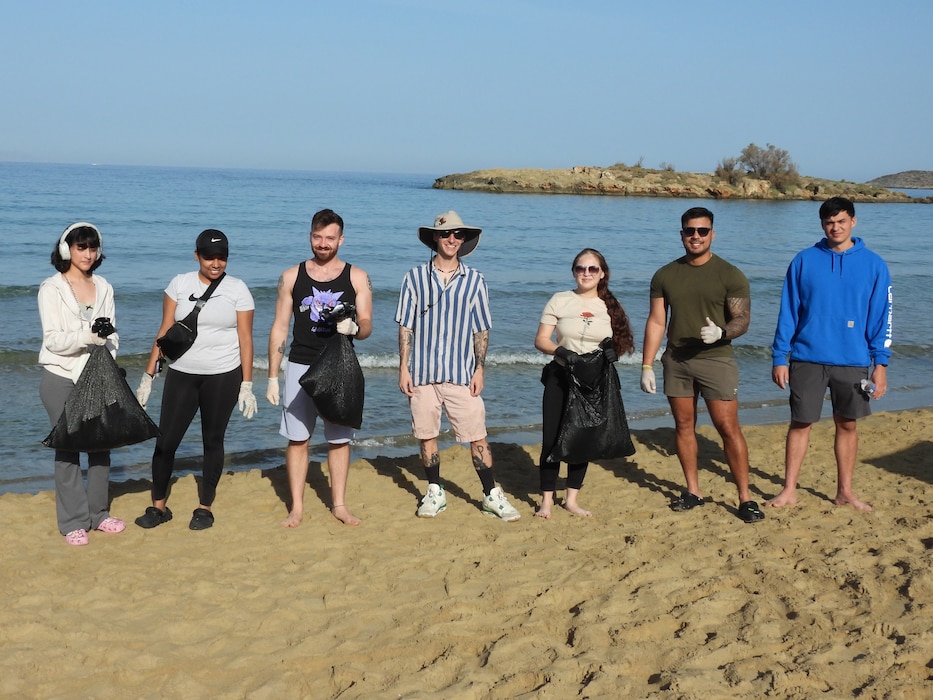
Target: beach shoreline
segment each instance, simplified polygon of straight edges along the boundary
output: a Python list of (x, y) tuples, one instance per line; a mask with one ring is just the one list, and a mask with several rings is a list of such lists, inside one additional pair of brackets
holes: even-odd
[[(825, 697), (923, 698), (933, 659), (933, 574), (929, 551), (933, 548), (933, 409), (878, 413), (859, 422), (861, 442), (855, 490), (876, 509), (866, 514), (831, 504), (835, 480), (831, 420), (815, 423), (801, 478), (798, 507), (766, 511), (764, 522), (747, 526), (736, 517), (736, 496), (714, 429), (700, 425), (701, 482), (708, 506), (676, 514), (665, 505), (683, 486), (670, 426), (634, 430), (635, 457), (596, 463), (590, 469), (580, 502), (595, 514), (586, 520), (557, 509), (549, 522), (531, 516), (538, 498), (535, 466), (538, 447), (491, 439), (498, 479), (523, 518), (510, 525), (480, 514), (479, 484), (463, 446), (442, 450), (442, 473), (448, 492), (448, 510), (434, 520), (414, 517), (424, 478), (415, 449), (407, 457), (353, 458), (347, 500), (363, 523), (357, 528), (344, 527), (329, 514), (326, 466), (312, 461), (303, 524), (294, 530), (279, 527), (288, 491), (283, 467), (224, 474), (215, 504), (216, 526), (204, 532), (189, 532), (187, 518), (197, 503), (196, 478), (184, 475), (172, 488), (173, 521), (150, 531), (131, 524), (149, 503), (148, 479), (112, 484), (112, 513), (130, 523), (119, 536), (92, 532), (89, 547), (67, 547), (55, 526), (53, 493), (3, 494), (0, 503), (7, 538), (2, 539), (5, 653), (0, 660), (0, 693), (7, 697), (152, 697), (205, 695), (218, 698), (509, 697)], [(784, 425), (746, 425), (755, 499), (777, 494), (782, 481)]]

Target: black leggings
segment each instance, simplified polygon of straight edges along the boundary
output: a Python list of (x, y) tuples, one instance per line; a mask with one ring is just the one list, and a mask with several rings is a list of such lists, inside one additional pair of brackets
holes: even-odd
[[(542, 491), (555, 492), (559, 472), (560, 462), (548, 462), (547, 456), (553, 448), (558, 438), (562, 416), (568, 393), (568, 381), (564, 367), (553, 361), (544, 368), (542, 375), (542, 382), (544, 386), (542, 405), (543, 422), (542, 433), (542, 450), (539, 461), (540, 486)], [(587, 461), (580, 463), (568, 463), (566, 485), (567, 489), (578, 489), (582, 488), (588, 465)]]
[(163, 392), (159, 427), (162, 434), (157, 440), (152, 462), (152, 500), (165, 500), (174, 467), (175, 454), (196, 413), (200, 409), (203, 446), (204, 450), (200, 505), (210, 506), (214, 500), (224, 464), (224, 436), (232, 413), (237, 403), (240, 384), (242, 380), (242, 368), (238, 367), (226, 373), (214, 375), (189, 374), (168, 368)]

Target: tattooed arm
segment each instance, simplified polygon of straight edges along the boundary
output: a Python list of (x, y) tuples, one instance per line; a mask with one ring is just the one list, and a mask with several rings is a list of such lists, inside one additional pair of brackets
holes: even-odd
[(731, 340), (739, 337), (747, 332), (750, 324), (750, 298), (730, 298), (726, 299), (727, 307), (727, 314), (729, 319), (724, 329), (726, 333), (726, 338)]
[(476, 367), (472, 378), (470, 384), (471, 395), (477, 396), (482, 392), (484, 385), (484, 373), (486, 357), (488, 348), (489, 330), (482, 330), (473, 334), (473, 348)]
[(360, 268), (353, 266), (351, 270), (351, 283), (354, 288), (356, 299), (356, 322), (359, 328), (355, 336), (356, 340), (362, 340), (370, 336), (372, 332), (372, 283), (367, 273)]
[(399, 351), (399, 388), (407, 397), (413, 397), (413, 382), (410, 369), (411, 351), (413, 343), (413, 329), (400, 325), (398, 337)]
[(298, 268), (296, 266), (283, 272), (278, 281), (275, 314), (269, 337), (268, 378), (277, 378), (286, 350), (288, 336), (292, 313), (292, 291), (297, 275)]

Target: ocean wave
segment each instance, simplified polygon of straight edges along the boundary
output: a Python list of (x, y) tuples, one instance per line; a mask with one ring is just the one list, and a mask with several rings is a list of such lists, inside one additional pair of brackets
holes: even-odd
[(0, 285), (0, 300), (15, 299), (25, 297), (36, 297), (38, 293), (39, 285), (11, 285), (13, 286)]
[[(534, 350), (505, 349), (491, 352), (487, 357), (487, 366), (505, 367), (541, 366), (550, 361), (550, 357)], [(38, 353), (36, 349), (0, 349), (0, 370), (10, 371), (11, 369), (33, 367), (37, 364)], [(398, 356), (396, 352), (376, 353), (368, 353), (362, 352), (357, 355), (361, 366), (365, 370), (398, 369)], [(899, 357), (907, 359), (933, 359), (933, 345), (923, 344), (919, 345), (898, 345), (893, 348), (893, 362)], [(754, 361), (771, 360), (771, 346), (736, 345), (735, 355), (740, 364), (743, 360)], [(120, 353), (117, 359), (119, 365), (136, 369), (143, 367), (149, 359), (149, 352), (143, 353)], [(618, 366), (635, 366), (641, 364), (641, 354), (639, 349), (634, 352), (621, 356), (618, 361)], [(258, 356), (254, 358), (253, 366), (255, 370), (268, 370), (268, 360), (267, 356)], [(663, 351), (663, 347), (655, 359), (659, 359)]]

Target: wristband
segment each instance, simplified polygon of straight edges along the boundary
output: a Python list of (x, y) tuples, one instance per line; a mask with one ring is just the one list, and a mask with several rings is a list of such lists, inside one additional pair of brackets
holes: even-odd
[(643, 371), (645, 369), (653, 369), (653, 365), (649, 364), (643, 364), (642, 367)]
[(719, 327), (722, 333), (721, 339), (727, 339), (727, 333), (725, 328), (720, 326), (721, 327)]

